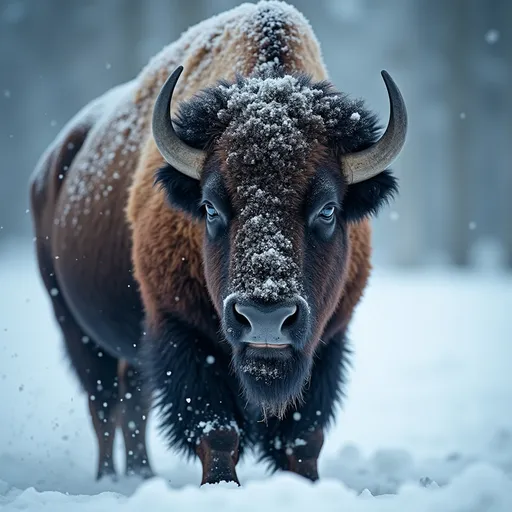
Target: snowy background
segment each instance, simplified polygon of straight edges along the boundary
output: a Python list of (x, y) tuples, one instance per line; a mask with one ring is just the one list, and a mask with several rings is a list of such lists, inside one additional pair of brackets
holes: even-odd
[(312, 506), (328, 511), (505, 512), (512, 510), (512, 379), (510, 368), (512, 357), (512, 329), (509, 318), (512, 301), (512, 276), (500, 273), (433, 268), (416, 271), (376, 270), (350, 333), (355, 351), (346, 402), (328, 436), (320, 462), (321, 482), (314, 485), (294, 476), (279, 474), (271, 476), (250, 457), (240, 467), (241, 489), (199, 488), (200, 464), (188, 463), (166, 449), (151, 417), (149, 447), (158, 478), (146, 483), (121, 479), (119, 483), (95, 483), (96, 446), (84, 398), (64, 358), (58, 330), (51, 314), (49, 300), (43, 292), (29, 246), (13, 243), (0, 260), (1, 312), (0, 353), (0, 511), (127, 511), (202, 510), (223, 511), (282, 510), (283, 505), (297, 511), (310, 511)]
[(84, 398), (64, 358), (60, 336), (36, 270), (29, 223), (27, 179), (40, 153), (75, 110), (110, 87), (135, 75), (153, 54), (195, 22), (240, 3), (234, 0), (155, 0), (70, 2), (62, 0), (0, 0), (0, 231), (0, 510), (60, 512), (206, 510), (229, 512), (288, 509), (363, 512), (510, 512), (512, 508), (512, 343), (512, 200), (512, 29), (512, 2), (505, 0), (304, 0), (292, 2), (309, 18), (319, 39), (335, 85), (362, 98), (385, 119), (388, 106), (379, 71), (386, 68), (398, 82), (408, 103), (411, 128), (407, 146), (394, 167), (401, 182), (401, 196), (375, 223), (375, 271), (350, 333), (355, 351), (346, 401), (327, 439), (320, 463), (321, 482), (313, 484), (287, 474), (270, 475), (250, 457), (242, 463), (239, 472), (242, 488), (198, 487), (200, 468), (167, 450), (151, 417), (149, 449), (158, 478), (148, 482), (128, 481), (95, 483), (96, 446)]

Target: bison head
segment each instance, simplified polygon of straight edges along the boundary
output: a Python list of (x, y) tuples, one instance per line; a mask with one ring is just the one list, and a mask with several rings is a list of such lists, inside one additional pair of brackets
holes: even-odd
[(386, 72), (382, 73), (390, 97), (391, 113), (386, 132), (378, 139), (376, 118), (364, 108), (363, 104), (337, 92), (326, 82), (314, 83), (309, 77), (288, 75), (274, 70), (263, 75), (236, 79), (234, 83), (221, 82), (203, 91), (181, 105), (174, 127), (170, 119), (170, 105), (174, 87), (183, 68), (179, 67), (167, 80), (156, 101), (153, 117), (153, 133), (157, 146), (169, 165), (157, 172), (157, 180), (165, 188), (170, 204), (186, 211), (205, 224), (204, 267), (209, 294), (220, 316), (223, 333), (232, 348), (234, 366), (249, 400), (259, 405), (268, 413), (282, 415), (289, 404), (299, 398), (310, 373), (316, 349), (341, 298), (349, 255), (347, 226), (375, 212), (396, 191), (396, 182), (386, 167), (399, 153), (404, 143), (407, 123), (405, 106), (398, 88)]

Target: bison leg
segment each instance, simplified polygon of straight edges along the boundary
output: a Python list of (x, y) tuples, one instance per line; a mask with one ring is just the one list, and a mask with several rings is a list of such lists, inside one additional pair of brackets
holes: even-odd
[(64, 337), (65, 345), (73, 367), (84, 390), (87, 394), (90, 414), (97, 440), (98, 450), (98, 462), (96, 480), (109, 476), (115, 478), (116, 474), (113, 452), (118, 412), (117, 360), (102, 351), (100, 347), (83, 333), (69, 314), (60, 323)]
[(200, 437), (196, 452), (201, 461), (203, 472), (201, 485), (209, 483), (217, 483), (223, 481), (229, 482), (233, 481), (240, 485), (236, 472), (236, 465), (238, 461), (239, 447), (239, 434), (234, 430), (225, 430), (217, 429)]
[(44, 240), (38, 238), (36, 243), (39, 268), (46, 288), (49, 293), (55, 316), (62, 332), (66, 349), (74, 370), (83, 388), (88, 396), (88, 403), (93, 426), (97, 437), (99, 455), (98, 459), (97, 480), (108, 475), (115, 476), (115, 470), (113, 456), (113, 446), (116, 428), (116, 415), (118, 402), (117, 379), (117, 360), (107, 354), (91, 339), (82, 330), (76, 322), (60, 292), (51, 259), (44, 245)]
[(113, 449), (116, 430), (118, 405), (117, 360), (107, 354), (80, 329), (70, 314), (60, 305), (56, 305), (54, 300), (54, 308), (58, 315), (68, 355), (77, 376), (84, 390), (87, 394), (90, 414), (98, 445), (98, 465), (96, 479), (108, 476), (115, 477), (116, 473), (114, 464)]
[(142, 390), (142, 381), (139, 372), (125, 361), (119, 360), (118, 372), (120, 399), (120, 423), (123, 433), (126, 456), (126, 474), (130, 476), (135, 475), (147, 478), (154, 476), (147, 453), (146, 440), (146, 433), (147, 419), (150, 407), (150, 401)]
[(269, 462), (273, 470), (282, 470), (294, 472), (313, 481), (318, 479), (318, 461), (324, 441), (324, 430), (333, 418), (336, 404), (340, 398), (342, 385), (344, 380), (344, 370), (347, 360), (347, 352), (344, 335), (340, 334), (321, 347), (315, 359), (310, 381), (304, 392), (304, 399), (298, 407), (290, 407), (283, 419), (270, 418), (267, 423), (260, 423), (261, 429), (258, 437), (262, 453), (262, 459)]
[(301, 432), (295, 439), (291, 439), (290, 432), (292, 429), (284, 424), (277, 426), (269, 426), (275, 433), (274, 439), (266, 439), (264, 443), (266, 452), (263, 457), (270, 461), (274, 470), (281, 470), (290, 471), (313, 481), (318, 480), (318, 459), (320, 455), (324, 439), (324, 433), (323, 429), (313, 424), (314, 426), (305, 425)]
[(114, 462), (113, 451), (116, 429), (117, 396), (117, 392), (113, 391), (109, 393), (103, 393), (94, 395), (90, 392), (89, 397), (89, 408), (93, 425), (97, 439), (98, 447), (98, 467), (96, 477), (97, 480), (109, 476), (116, 479), (116, 472)]
[(243, 412), (244, 406), (238, 383), (230, 370), (230, 355), (202, 333), (173, 316), (159, 321), (159, 328), (146, 327), (147, 337), (143, 343), (142, 356), (145, 374), (156, 397), (156, 406), (161, 412), (162, 427), (168, 438), (170, 445), (193, 456), (198, 456), (202, 463), (203, 473), (201, 484), (216, 483), (223, 481), (239, 483), (235, 468), (248, 437), (247, 427)]

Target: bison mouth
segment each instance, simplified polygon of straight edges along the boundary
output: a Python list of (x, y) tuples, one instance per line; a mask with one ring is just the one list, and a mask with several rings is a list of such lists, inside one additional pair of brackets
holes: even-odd
[(264, 342), (263, 343), (257, 342), (253, 342), (251, 343), (247, 343), (248, 348), (264, 349), (279, 350), (285, 349), (290, 347), (292, 345), (286, 343), (282, 344), (275, 344)]
[(312, 364), (312, 359), (301, 350), (296, 350), (291, 345), (271, 346), (257, 343), (244, 345), (235, 350), (233, 356), (233, 365), (240, 381), (246, 397), (250, 404), (257, 406), (262, 410), (264, 417), (276, 416), (282, 418), (288, 408), (301, 400), (303, 388), (309, 377)]
[(260, 407), (265, 417), (270, 416), (283, 417), (288, 407), (301, 399), (303, 388), (309, 377), (313, 359), (306, 349), (310, 336), (311, 309), (305, 299), (298, 295), (274, 302), (265, 302), (233, 292), (223, 302), (222, 326), (225, 337), (233, 349), (233, 366), (240, 381), (246, 397), (250, 405)]

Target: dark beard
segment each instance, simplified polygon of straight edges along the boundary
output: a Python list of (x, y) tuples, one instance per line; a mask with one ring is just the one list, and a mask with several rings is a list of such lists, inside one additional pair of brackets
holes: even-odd
[(311, 372), (312, 362), (311, 358), (300, 352), (291, 348), (281, 351), (270, 349), (256, 349), (248, 347), (243, 347), (233, 353), (233, 366), (240, 381), (246, 398), (251, 405), (259, 407), (265, 419), (272, 416), (282, 419), (288, 408), (294, 406), (301, 401), (303, 389), (309, 378)]

